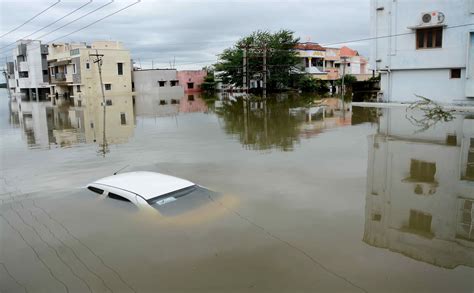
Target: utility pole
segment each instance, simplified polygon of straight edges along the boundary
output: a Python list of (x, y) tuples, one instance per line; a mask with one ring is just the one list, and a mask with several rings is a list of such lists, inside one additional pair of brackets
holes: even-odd
[(347, 59), (349, 57), (343, 56), (345, 57), (341, 57), (343, 65), (342, 82), (341, 88), (342, 104), (342, 108), (344, 114), (345, 112), (345, 107), (344, 103), (345, 93), (345, 74)]
[(243, 48), (243, 89), (245, 94), (247, 94), (247, 48), (248, 48), (247, 46)]
[(154, 60), (151, 60), (151, 66), (153, 70), (154, 68)]
[(96, 58), (93, 62), (97, 64), (98, 68), (102, 97), (103, 113), (103, 153), (104, 157), (107, 149), (106, 130), (106, 102), (105, 98), (104, 87), (102, 77), (102, 68), (101, 70), (102, 64), (102, 59), (104, 55), (102, 54), (98, 54), (98, 50), (96, 48), (96, 53), (94, 54), (90, 54), (88, 55), (92, 57), (96, 57)]
[(267, 93), (267, 47), (265, 43), (263, 50), (263, 98), (266, 99)]

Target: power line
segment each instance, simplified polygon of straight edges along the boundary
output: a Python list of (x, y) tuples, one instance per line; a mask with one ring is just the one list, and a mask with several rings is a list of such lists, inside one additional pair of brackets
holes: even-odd
[(59, 39), (64, 38), (78, 32), (91, 26), (107, 18), (116, 14), (133, 6), (141, 2), (141, 0), (137, 0), (137, 1), (122, 8), (99, 19), (91, 23), (72, 32), (62, 36), (48, 42), (53, 42)]
[[(386, 38), (397, 37), (407, 35), (415, 34), (417, 32), (415, 31), (410, 31), (410, 32), (394, 34), (390, 35), (379, 36), (363, 38), (359, 39), (349, 40), (350, 41), (331, 43), (323, 44), (320, 46), (328, 46), (341, 44), (348, 43), (352, 43), (366, 41), (378, 39), (382, 39)], [(465, 27), (474, 25), (474, 23), (468, 23), (466, 24), (455, 25), (451, 26), (445, 27), (445, 30), (450, 29), (458, 28), (461, 27)]]
[[(124, 7), (109, 14), (91, 23), (76, 30), (65, 35), (59, 37), (55, 39), (49, 41), (45, 43), (48, 43), (53, 42), (71, 35), (87, 28), (109, 17), (114, 15), (131, 7), (141, 2), (141, 0), (137, 0), (137, 1)], [(106, 4), (107, 5), (113, 2), (113, 0), (110, 0), (112, 1)], [(99, 9), (105, 6), (104, 4), (103, 6), (99, 7)], [(0, 54), (5, 54), (5, 52), (3, 52)], [(94, 10), (94, 11), (98, 11), (96, 10), (98, 9)], [(92, 12), (92, 11), (90, 12), (91, 14)]]
[(85, 14), (80, 16), (73, 20), (55, 29), (54, 30), (40, 36), (37, 38), (39, 39), (51, 34), (79, 20), (91, 14), (96, 12), (113, 3), (114, 1), (115, 0), (111, 0), (111, 1), (89, 12)]
[(17, 30), (33, 20), (50, 9), (55, 6), (61, 2), (61, 0), (58, 0), (58, 1), (54, 3), (45, 9), (35, 15), (29, 19), (13, 29), (1, 35), (0, 34), (0, 38), (2, 38), (7, 35)]
[[(92, 3), (94, 1), (92, 0), (88, 0), (90, 1), (86, 3), (79, 7), (68, 13), (51, 23), (33, 32), (28, 35), (22, 37), (21, 39), (26, 39), (30, 37), (38, 32), (43, 30), (57, 23), (65, 18), (70, 15), (78, 11), (84, 7)], [(16, 44), (16, 41), (13, 42), (3, 47), (0, 47), (0, 49), (3, 49), (11, 46)]]

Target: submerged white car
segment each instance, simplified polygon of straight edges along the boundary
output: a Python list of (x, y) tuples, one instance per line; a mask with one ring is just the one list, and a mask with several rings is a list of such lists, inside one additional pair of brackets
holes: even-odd
[[(174, 208), (173, 202), (186, 197), (193, 207), (200, 204), (198, 202), (208, 201), (211, 191), (208, 190), (187, 180), (154, 172), (139, 171), (141, 172), (128, 172), (103, 178), (87, 185), (87, 189), (94, 192), (113, 199), (130, 202), (139, 207), (153, 207), (162, 212), (168, 213), (173, 212)], [(166, 210), (159, 208), (167, 204)], [(190, 205), (181, 203), (181, 208), (184, 205), (188, 206)]]

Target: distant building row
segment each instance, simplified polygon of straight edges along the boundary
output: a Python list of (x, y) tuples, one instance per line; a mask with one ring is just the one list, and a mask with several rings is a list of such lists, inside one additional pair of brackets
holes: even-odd
[(365, 80), (371, 77), (373, 73), (368, 70), (368, 63), (367, 59), (360, 55), (357, 51), (345, 46), (341, 48), (337, 48), (323, 47), (317, 43), (307, 42), (305, 43), (299, 43), (296, 47), (297, 52), (302, 61), (301, 62), (306, 72), (319, 79), (333, 81), (340, 79), (344, 73), (347, 74), (354, 75), (359, 80)]
[(13, 52), (13, 62), (7, 63), (7, 84), (11, 93), (17, 97), (27, 100), (52, 100), (54, 104), (59, 101), (66, 99), (74, 105), (79, 106), (86, 102), (87, 97), (101, 98), (102, 96), (97, 59), (101, 60), (103, 90), (107, 100), (116, 96), (131, 95), (134, 89), (156, 94), (160, 91), (168, 91), (171, 87), (178, 94), (183, 96), (185, 92), (195, 92), (200, 91), (200, 85), (204, 79), (206, 72), (202, 70), (191, 71), (163, 70), (132, 70), (132, 64), (130, 53), (120, 42), (110, 41), (93, 42), (90, 46), (85, 43), (54, 43), (46, 45), (37, 40), (19, 40)]

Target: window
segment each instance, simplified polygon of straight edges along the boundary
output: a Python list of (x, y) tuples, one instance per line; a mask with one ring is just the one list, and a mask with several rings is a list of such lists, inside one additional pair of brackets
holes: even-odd
[(434, 176), (436, 172), (436, 165), (437, 164), (413, 159), (411, 159), (410, 170), (410, 178), (416, 181), (421, 182), (434, 182)]
[(111, 90), (111, 84), (104, 84), (105, 88), (105, 90)]
[(43, 75), (48, 75), (48, 70), (43, 70), (42, 73), (43, 71)]
[(194, 101), (194, 95), (188, 95), (188, 99), (187, 97), (188, 101)]
[(87, 62), (86, 65), (86, 69), (90, 69), (90, 63)]
[(16, 81), (17, 87), (19, 87), (19, 82), (17, 78)]
[(187, 85), (188, 90), (189, 89), (193, 89), (194, 87), (194, 83), (192, 82), (188, 82)]
[(442, 34), (443, 30), (442, 27), (435, 27), (437, 28), (432, 28), (418, 29), (416, 32), (416, 48), (418, 49), (441, 48), (442, 46)]
[(120, 116), (121, 121), (121, 125), (126, 125), (126, 115), (125, 113), (121, 113)]
[(106, 106), (111, 106), (112, 104), (112, 100), (108, 99), (106, 101)]
[(171, 80), (170, 83), (171, 88), (172, 87), (177, 86), (179, 85), (179, 81), (177, 80)]
[(62, 67), (64, 68), (64, 74), (67, 74), (67, 65)]
[(171, 99), (171, 104), (179, 104), (179, 100), (175, 99)]
[(19, 77), (22, 78), (28, 78), (29, 74), (28, 76), (28, 72), (24, 71), (26, 72), (19, 72)]
[(55, 72), (54, 71), (54, 67), (52, 67), (51, 69), (50, 67), (50, 72), (52, 77), (54, 77)]
[(76, 88), (76, 90), (78, 93), (81, 92), (81, 88), (80, 85), (77, 85)]
[(372, 215), (372, 220), (375, 221), (381, 221), (381, 214), (378, 214), (376, 213)]
[(114, 193), (109, 192), (107, 196), (112, 199), (120, 200), (121, 201), (130, 202), (130, 200), (126, 198), (121, 196)]
[(82, 101), (81, 100), (77, 100), (77, 106), (80, 107), (82, 106)]
[(72, 64), (73, 70), (73, 74), (76, 74), (77, 73), (76, 68), (76, 64)]
[(92, 186), (88, 186), (87, 188), (92, 191), (96, 193), (101, 194), (103, 193), (103, 190)]
[(450, 78), (453, 79), (457, 79), (461, 78), (461, 69), (457, 68), (459, 69), (451, 69), (450, 72)]
[(431, 226), (432, 216), (429, 214), (414, 210), (410, 210), (409, 227), (410, 229), (418, 231), (423, 232), (431, 233)]
[(117, 67), (118, 75), (123, 75), (123, 63), (117, 63)]
[(470, 146), (468, 152), (468, 153), (465, 177), (464, 179), (474, 181), (474, 138), (470, 138)]
[(166, 105), (167, 103), (167, 101), (165, 100), (160, 100), (159, 104), (162, 105)]
[(166, 85), (166, 81), (158, 81), (159, 85), (159, 87), (164, 87)]
[(458, 238), (462, 238), (467, 240), (474, 241), (474, 200), (468, 199), (461, 199), (457, 226), (456, 237)]

